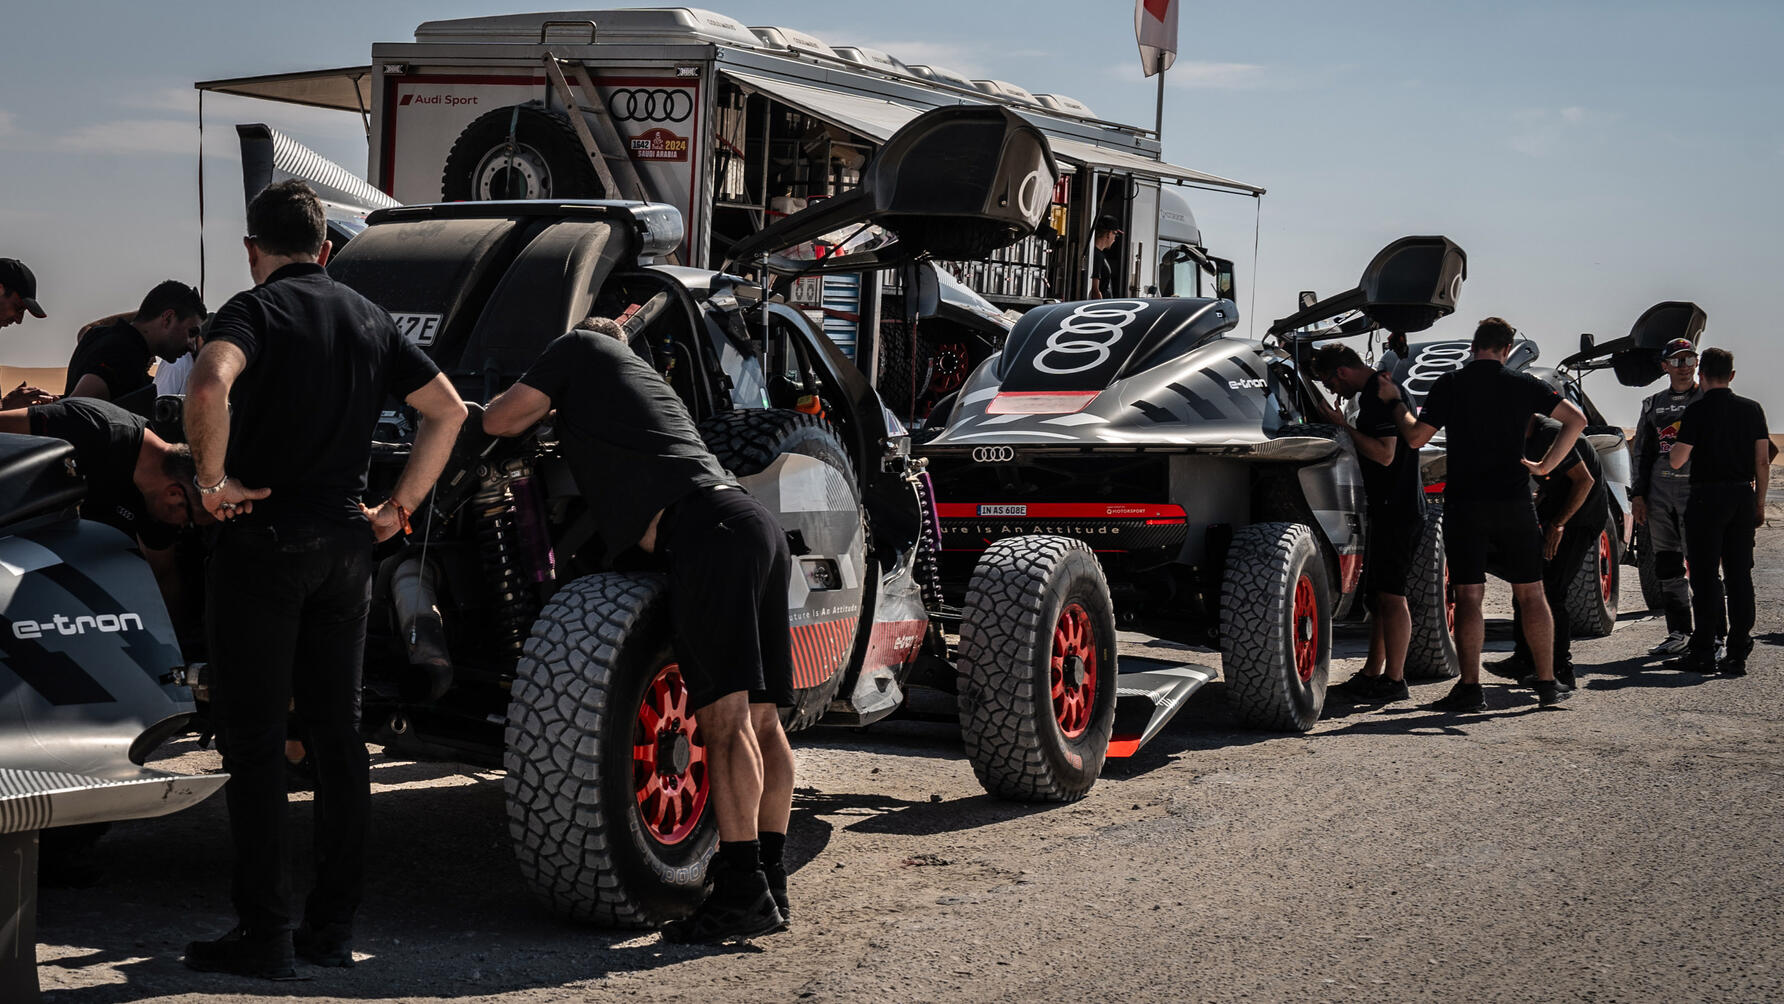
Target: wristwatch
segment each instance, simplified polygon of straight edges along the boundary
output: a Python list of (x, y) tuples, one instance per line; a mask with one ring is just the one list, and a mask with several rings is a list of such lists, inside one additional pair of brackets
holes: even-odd
[(229, 480), (229, 476), (226, 473), (216, 484), (208, 487), (199, 482), (195, 475), (193, 482), (194, 486), (202, 496), (210, 496), (221, 492)]

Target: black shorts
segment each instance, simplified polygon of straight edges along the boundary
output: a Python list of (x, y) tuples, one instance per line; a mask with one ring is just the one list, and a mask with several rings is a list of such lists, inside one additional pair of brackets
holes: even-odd
[(1377, 593), (1406, 596), (1413, 555), (1423, 526), (1422, 514), (1385, 509), (1376, 510), (1370, 510), (1369, 534), (1364, 553), (1364, 588), (1367, 595)]
[(738, 489), (701, 488), (668, 507), (659, 526), (658, 545), (668, 567), (675, 652), (695, 710), (737, 691), (748, 691), (750, 704), (794, 705), (788, 610), (788, 585), (791, 563), (787, 540), (777, 518), (756, 498)]
[(1455, 585), (1483, 585), (1488, 571), (1512, 584), (1539, 582), (1543, 577), (1543, 535), (1531, 500), (1511, 501), (1479, 501), (1450, 499), (1444, 505), (1445, 550), (1450, 578)]

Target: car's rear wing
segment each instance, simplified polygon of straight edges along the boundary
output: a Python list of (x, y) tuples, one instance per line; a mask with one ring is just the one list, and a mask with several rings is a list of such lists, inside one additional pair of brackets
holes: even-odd
[(1582, 334), (1580, 351), (1563, 359), (1559, 366), (1580, 371), (1609, 367), (1615, 372), (1620, 383), (1626, 386), (1639, 387), (1655, 382), (1665, 375), (1660, 365), (1662, 349), (1671, 341), (1682, 338), (1697, 346), (1707, 322), (1707, 315), (1701, 307), (1689, 301), (1665, 301), (1649, 307), (1637, 320), (1628, 335), (1599, 345), (1591, 334)]
[[(1454, 311), (1462, 283), (1466, 277), (1466, 254), (1457, 244), (1443, 236), (1406, 236), (1387, 245), (1367, 266), (1358, 287), (1305, 306), (1299, 312), (1273, 322), (1269, 334), (1305, 341), (1360, 334), (1379, 327), (1402, 333), (1422, 331)], [(1321, 329), (1314, 326), (1352, 312), (1358, 315)]]

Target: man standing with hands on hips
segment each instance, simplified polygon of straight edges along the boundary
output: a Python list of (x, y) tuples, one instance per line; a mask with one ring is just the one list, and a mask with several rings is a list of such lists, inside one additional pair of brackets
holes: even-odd
[[(255, 285), (220, 308), (187, 385), (185, 423), (204, 507), (222, 521), (207, 571), (207, 623), (219, 743), (230, 778), (226, 791), (235, 856), (232, 891), (239, 924), (221, 939), (189, 943), (184, 958), (189, 968), (274, 979), (294, 979), (294, 951), (318, 966), (352, 966), (352, 923), (363, 889), (370, 765), (359, 729), (360, 687), (374, 544), (406, 529), (410, 511), (423, 505), (449, 454), (467, 410), (452, 386), (421, 351), (402, 337), (386, 311), (331, 279), (322, 267), (329, 254), (322, 204), (304, 182), (288, 180), (263, 190), (248, 206), (245, 246)], [(285, 748), (287, 717), (294, 700), (317, 771), (314, 806), (317, 879), (294, 939), (286, 829)], [(362, 507), (374, 428), (387, 395), (405, 400), (422, 416), (411, 452), (391, 497), (370, 511)]]
[[(1675, 668), (1744, 677), (1756, 618), (1755, 597), (1751, 575), (1756, 528), (1764, 524), (1771, 446), (1764, 411), (1757, 402), (1737, 395), (1729, 388), (1735, 373), (1732, 353), (1714, 347), (1703, 353), (1699, 374), (1704, 392), (1702, 398), (1685, 409), (1668, 461), (1675, 471), (1691, 465), (1689, 498), (1685, 514), (1685, 542), (1696, 622), (1688, 653), (1675, 662)], [(1726, 631), (1726, 655), (1716, 661), (1716, 638)]]
[[(1421, 413), (1415, 417), (1392, 381), (1378, 381), (1379, 397), (1392, 405), (1403, 441), (1412, 449), (1422, 448), (1441, 429), (1446, 429), (1447, 475), (1444, 508), (1444, 536), (1449, 572), (1457, 593), (1455, 637), (1462, 677), (1450, 694), (1432, 706), (1438, 710), (1466, 713), (1485, 709), (1480, 680), (1484, 627), (1482, 607), (1489, 554), (1511, 587), (1524, 619), (1525, 635), (1536, 670), (1533, 686), (1543, 707), (1554, 705), (1573, 693), (1557, 685), (1553, 663), (1553, 621), (1543, 588), (1544, 537), (1531, 496), (1530, 475), (1548, 476), (1567, 458), (1587, 420), (1583, 412), (1538, 379), (1505, 369), (1516, 331), (1502, 318), (1490, 317), (1480, 322), (1473, 337), (1473, 362), (1436, 380), (1425, 399)], [(1555, 418), (1562, 427), (1539, 462), (1524, 459), (1526, 433), (1532, 414)]]

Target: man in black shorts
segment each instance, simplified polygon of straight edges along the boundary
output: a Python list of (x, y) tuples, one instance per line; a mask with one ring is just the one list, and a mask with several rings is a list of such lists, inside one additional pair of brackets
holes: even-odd
[[(1607, 502), (1600, 462), (1589, 441), (1579, 438), (1566, 458), (1549, 475), (1534, 477), (1538, 485), (1534, 503), (1544, 536), (1543, 588), (1553, 616), (1553, 672), (1562, 687), (1573, 688), (1575, 684), (1571, 654), (1571, 626), (1564, 612), (1567, 594), (1589, 553), (1593, 553), (1604, 527)], [(1514, 655), (1489, 668), (1496, 674), (1518, 680), (1531, 679), (1536, 669), (1524, 632), (1522, 608), (1514, 605)], [(1532, 432), (1526, 442), (1526, 457), (1532, 461), (1541, 461), (1561, 431), (1561, 424), (1551, 419), (1533, 418)]]
[[(1426, 396), (1421, 413), (1415, 417), (1391, 380), (1378, 383), (1378, 394), (1392, 406), (1404, 441), (1416, 450), (1430, 441), (1439, 430), (1447, 429), (1447, 482), (1444, 505), (1445, 548), (1450, 578), (1457, 592), (1456, 639), (1462, 677), (1452, 692), (1433, 706), (1441, 711), (1470, 712), (1486, 708), (1480, 682), (1484, 628), (1482, 605), (1489, 558), (1509, 583), (1525, 615), (1525, 634), (1536, 666), (1534, 685), (1542, 706), (1550, 706), (1572, 694), (1557, 685), (1552, 668), (1553, 620), (1542, 589), (1543, 536), (1532, 501), (1529, 476), (1549, 474), (1566, 458), (1587, 419), (1581, 410), (1535, 378), (1505, 369), (1516, 332), (1507, 321), (1493, 316), (1480, 322), (1473, 337), (1474, 360), (1460, 370), (1440, 376)], [(1527, 462), (1523, 453), (1530, 416), (1550, 416), (1561, 423), (1561, 431), (1540, 462)]]
[[(1705, 394), (1685, 409), (1668, 461), (1675, 471), (1690, 463), (1690, 492), (1685, 512), (1685, 541), (1695, 622), (1688, 652), (1674, 663), (1682, 669), (1744, 677), (1756, 618), (1755, 596), (1751, 575), (1756, 528), (1764, 524), (1771, 455), (1769, 432), (1762, 407), (1755, 401), (1734, 394), (1729, 386), (1735, 374), (1732, 353), (1718, 347), (1703, 352), (1699, 374)], [(1726, 655), (1718, 662), (1715, 655), (1716, 638), (1726, 633)]]
[[(172, 363), (190, 351), (208, 312), (197, 289), (174, 280), (166, 280), (150, 290), (133, 316), (90, 330), (79, 340), (69, 362), (64, 395), (119, 401), (154, 384), (148, 371), (155, 356)], [(151, 398), (142, 402), (145, 406), (154, 404)]]
[(1363, 571), (1373, 617), (1371, 643), (1364, 667), (1341, 688), (1357, 700), (1389, 702), (1409, 697), (1403, 671), (1412, 627), (1406, 596), (1413, 552), (1423, 527), (1425, 509), (1417, 450), (1401, 443), (1392, 408), (1377, 393), (1377, 384), (1393, 378), (1367, 366), (1352, 348), (1339, 343), (1319, 347), (1312, 359), (1313, 371), (1327, 389), (1341, 400), (1359, 394), (1357, 421), (1353, 427), (1341, 410), (1325, 408), (1326, 420), (1349, 431), (1355, 445), (1363, 478), (1367, 506), (1368, 532)]
[(668, 568), (676, 652), (712, 766), (712, 797), (721, 841), (711, 869), (713, 890), (691, 918), (664, 927), (666, 940), (712, 942), (771, 933), (786, 927), (786, 876), (782, 860), (792, 796), (794, 761), (777, 709), (794, 703), (787, 602), (791, 561), (786, 537), (775, 515), (739, 485), (707, 449), (683, 403), (663, 378), (625, 343), (623, 329), (607, 318), (592, 318), (552, 343), (519, 381), (488, 404), (483, 417), (484, 432), (500, 436), (520, 436), (556, 408), (556, 434), (584, 498), (599, 521), (599, 533), (610, 557), (634, 548), (659, 554)]

